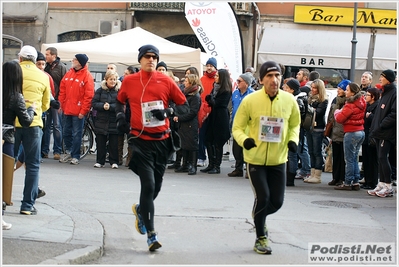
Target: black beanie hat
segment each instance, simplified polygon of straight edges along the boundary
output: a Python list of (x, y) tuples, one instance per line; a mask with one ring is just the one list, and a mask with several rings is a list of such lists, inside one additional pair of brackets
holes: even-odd
[(393, 83), (395, 80), (396, 75), (395, 74), (393, 70), (389, 69), (385, 70), (380, 74), (384, 77), (391, 83)]
[(158, 67), (162, 66), (167, 70), (168, 70), (167, 67), (166, 63), (162, 61), (160, 62), (156, 65), (156, 69), (158, 69)]
[(141, 46), (138, 51), (139, 51), (138, 58), (138, 62), (140, 62), (141, 58), (147, 53), (154, 53), (157, 57), (159, 61), (159, 51), (155, 46), (151, 45), (143, 45), (145, 46)]
[(76, 54), (75, 56), (78, 61), (82, 67), (83, 68), (86, 64), (88, 60), (88, 58), (86, 54)]
[(268, 61), (264, 63), (261, 66), (259, 71), (260, 75), (260, 80), (264, 79), (263, 78), (268, 72), (273, 71), (278, 71), (281, 75), (281, 69), (279, 65), (276, 62), (272, 61)]
[(37, 56), (36, 61), (46, 61), (45, 57), (41, 52), (37, 51)]
[(299, 81), (294, 78), (292, 79), (291, 79), (287, 82), (287, 86), (288, 86), (293, 90), (294, 90), (293, 96), (294, 95), (296, 95), (300, 93), (301, 92), (299, 88), (300, 88), (300, 84)]

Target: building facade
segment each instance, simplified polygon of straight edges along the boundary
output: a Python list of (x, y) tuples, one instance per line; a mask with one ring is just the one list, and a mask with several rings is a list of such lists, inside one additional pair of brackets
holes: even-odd
[[(293, 3), (278, 2), (229, 2), (236, 14), (242, 39), (243, 59), (243, 66), (254, 66), (256, 70), (264, 60), (274, 60), (286, 66), (287, 71), (285, 77), (294, 76), (300, 67), (304, 67), (322, 72), (329, 85), (333, 87), (340, 79), (349, 77), (351, 68), (353, 26), (332, 22), (341, 14), (353, 13), (354, 3), (326, 2)], [(205, 51), (186, 19), (184, 11), (184, 2), (39, 2), (2, 2), (3, 61), (16, 58), (21, 45), (29, 44), (40, 50), (42, 44), (92, 39), (133, 28), (139, 27), (171, 41)], [(391, 24), (386, 27), (376, 27), (370, 24), (356, 27), (357, 35), (355, 69), (355, 81), (360, 81), (360, 76), (363, 71), (368, 70), (376, 74), (386, 68), (397, 69), (397, 32), (396, 23), (397, 3), (363, 2), (358, 4), (358, 9), (376, 12), (380, 10), (393, 12)], [(319, 10), (325, 9), (335, 15), (314, 11), (315, 22), (303, 15), (304, 10)], [(90, 64), (90, 68), (94, 75), (105, 70), (103, 65)], [(118, 66), (118, 72), (122, 74), (125, 66)], [(181, 76), (184, 71), (176, 69), (177, 76)], [(215, 30), (221, 29), (215, 20)], [(61, 59), (67, 63), (72, 59)], [(81, 52), (90, 54), (88, 50)]]

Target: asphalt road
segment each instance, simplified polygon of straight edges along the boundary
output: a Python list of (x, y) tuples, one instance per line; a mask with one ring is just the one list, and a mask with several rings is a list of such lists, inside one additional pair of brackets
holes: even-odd
[[(303, 265), (308, 264), (308, 243), (313, 242), (391, 242), (397, 244), (397, 196), (388, 198), (369, 197), (364, 190), (346, 192), (334, 190), (326, 183), (331, 180), (331, 173), (322, 173), (322, 184), (307, 184), (299, 180), (295, 180), (296, 186), (287, 188), (283, 207), (276, 213), (269, 216), (267, 221), (273, 254), (265, 256), (257, 254), (252, 250), (255, 236), (251, 214), (253, 202), (253, 195), (249, 180), (236, 177), (228, 177), (233, 161), (223, 161), (221, 174), (213, 175), (199, 173), (194, 176), (166, 171), (162, 189), (155, 203), (155, 227), (163, 247), (153, 254), (148, 251), (145, 237), (136, 232), (131, 207), (139, 198), (140, 188), (139, 179), (127, 168), (123, 166), (115, 170), (108, 165), (100, 169), (92, 168), (96, 157), (90, 154), (77, 165), (63, 164), (50, 158), (42, 163), (40, 171), (40, 187), (46, 191), (47, 195), (39, 200), (37, 205), (38, 213), (37, 218), (41, 216), (40, 210), (49, 205), (61, 211), (75, 209), (97, 220), (104, 231), (104, 255), (100, 258), (85, 263), (87, 264), (110, 265), (163, 265), (167, 264), (204, 265), (215, 264), (238, 265), (273, 265), (290, 264)], [(8, 240), (7, 247), (3, 248), (3, 264), (37, 264), (60, 253), (79, 248), (66, 244), (58, 243), (52, 246), (51, 242), (35, 242), (31, 240)], [(18, 208), (22, 193), (24, 173), (22, 169), (15, 172), (13, 192), (14, 208)], [(18, 249), (19, 242), (24, 242), (24, 250)], [(84, 231), (89, 229), (80, 229), (75, 224), (74, 231)]]

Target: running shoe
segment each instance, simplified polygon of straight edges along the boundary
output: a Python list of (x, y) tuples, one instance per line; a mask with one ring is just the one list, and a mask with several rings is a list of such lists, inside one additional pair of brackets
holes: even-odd
[(268, 244), (268, 240), (266, 236), (262, 236), (262, 237), (257, 238), (254, 247), (254, 251), (260, 254), (271, 254), (272, 250), (269, 246)]
[(135, 204), (133, 204), (132, 209), (133, 212), (136, 217), (135, 225), (136, 229), (139, 233), (143, 235), (147, 233), (147, 231), (142, 218), (141, 214), (139, 213), (139, 209), (140, 205), (137, 203)]
[(159, 248), (162, 247), (161, 243), (159, 242), (157, 238), (157, 234), (154, 232), (155, 233), (151, 233), (148, 237), (147, 242), (149, 249), (150, 252), (154, 251)]

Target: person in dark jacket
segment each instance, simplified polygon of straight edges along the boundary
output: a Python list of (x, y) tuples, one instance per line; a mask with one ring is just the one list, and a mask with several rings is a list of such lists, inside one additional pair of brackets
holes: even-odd
[[(283, 90), (290, 93), (294, 95), (300, 111), (301, 117), (301, 122), (304, 117), (306, 112), (306, 107), (303, 98), (298, 96), (301, 94), (300, 88), (300, 84), (298, 80), (294, 78), (289, 78), (286, 84), (283, 85)], [(294, 179), (295, 181), (296, 172), (298, 168), (298, 161), (299, 155), (298, 151), (292, 152), (294, 151), (288, 151), (287, 173), (286, 186), (295, 186)], [(300, 138), (303, 137), (303, 133), (300, 132)], [(306, 161), (308, 162), (311, 160), (309, 159)], [(302, 166), (303, 162), (301, 157)], [(301, 128), (300, 131), (304, 131)], [(309, 168), (310, 170), (310, 165)]]
[[(94, 129), (96, 136), (97, 155), (96, 162), (94, 165), (95, 168), (99, 168), (104, 167), (106, 158), (106, 153), (109, 152), (109, 163), (113, 169), (118, 169), (118, 165), (119, 161), (118, 156), (118, 132), (116, 122), (116, 114), (115, 110), (118, 91), (120, 89), (121, 83), (118, 79), (118, 74), (114, 71), (110, 70), (106, 72), (104, 79), (101, 83), (101, 87), (97, 89), (92, 100), (92, 108), (97, 111), (96, 120)], [(108, 151), (106, 151), (106, 145), (107, 141), (109, 142), (108, 147)]]
[(303, 180), (304, 182), (311, 183), (321, 183), (321, 177), (323, 161), (322, 152), (322, 141), (324, 137), (325, 119), (325, 115), (327, 107), (328, 101), (325, 87), (323, 81), (319, 79), (315, 79), (311, 84), (311, 90), (310, 95), (308, 99), (308, 105), (316, 111), (315, 125), (313, 125), (312, 131), (306, 132), (307, 142), (308, 140), (309, 153), (311, 161), (311, 173), (309, 177)]
[(209, 160), (209, 165), (204, 169), (199, 170), (210, 174), (216, 174), (220, 173), (220, 167), (223, 155), (223, 146), (231, 136), (229, 124), (230, 124), (230, 117), (228, 107), (232, 93), (232, 85), (229, 72), (225, 69), (219, 69), (216, 74), (214, 86), (210, 94), (205, 97), (205, 101), (213, 108), (208, 117), (208, 127), (205, 134), (205, 142)]
[[(42, 152), (48, 155), (50, 144), (50, 138), (52, 133), (53, 137), (53, 156), (54, 160), (59, 160), (62, 153), (62, 111), (58, 108), (51, 106), (47, 113), (47, 119), (46, 124), (44, 130), (43, 142), (42, 147)], [(58, 101), (59, 92), (59, 88), (62, 78), (66, 74), (67, 70), (66, 65), (59, 60), (57, 48), (53, 47), (47, 47), (45, 54), (46, 67), (45, 65), (44, 71), (50, 75), (53, 80), (54, 84), (54, 99)]]
[[(11, 61), (3, 63), (3, 94), (2, 111), (3, 133), (2, 137), (3, 143), (2, 148), (3, 154), (10, 156), (12, 158), (16, 158), (17, 156), (14, 151), (15, 141), (15, 127), (14, 129), (16, 118), (18, 119), (22, 127), (29, 127), (34, 119), (36, 106), (34, 102), (30, 107), (26, 108), (25, 98), (22, 94), (22, 86), (23, 82), (21, 66), (15, 61)], [(14, 171), (14, 160), (12, 160), (9, 166), (4, 160), (3, 165), (3, 180), (12, 179)], [(23, 153), (23, 149), (20, 141), (18, 145)], [(9, 189), (3, 188), (3, 193), (4, 191)], [(11, 197), (11, 192), (12, 188), (9, 188)], [(4, 220), (3, 222), (3, 231), (4, 229)], [(3, 195), (3, 201), (5, 200)], [(6, 201), (6, 203), (10, 203)]]
[(188, 175), (195, 175), (197, 170), (198, 141), (199, 136), (198, 113), (201, 104), (199, 80), (198, 76), (194, 74), (189, 74), (185, 79), (185, 86), (184, 93), (190, 108), (188, 113), (181, 114), (173, 117), (174, 122), (179, 122), (179, 127), (178, 132), (181, 138), (181, 147), (183, 159), (183, 164), (174, 172), (188, 172)]
[(362, 165), (364, 169), (364, 175), (365, 183), (359, 187), (365, 189), (373, 189), (377, 186), (378, 180), (378, 164), (377, 151), (375, 145), (369, 145), (369, 133), (373, 118), (377, 107), (379, 103), (380, 93), (379, 89), (375, 88), (371, 88), (366, 91), (365, 99), (367, 104), (366, 111), (364, 115), (364, 125), (365, 139), (362, 145), (362, 158), (363, 160)]
[[(22, 70), (17, 61), (10, 61), (3, 64), (2, 88), (3, 92), (3, 101), (2, 105), (3, 109), (2, 123), (8, 125), (15, 126), (15, 120), (17, 116), (22, 127), (29, 127), (33, 120), (35, 113), (35, 102), (31, 107), (26, 108), (25, 100), (22, 94)], [(4, 133), (2, 137), (4, 141), (3, 148), (3, 153), (8, 155), (14, 158), (14, 130), (9, 130)]]
[[(14, 166), (12, 158), (14, 158), (14, 141), (15, 143), (14, 132), (15, 121), (16, 116), (23, 127), (29, 127), (33, 120), (35, 113), (35, 104), (27, 108), (26, 107), (25, 100), (22, 94), (22, 88), (23, 78), (21, 66), (19, 65), (17, 61), (10, 61), (3, 64), (2, 86), (3, 94), (2, 111), (3, 117), (2, 115), (3, 128), (5, 124), (9, 129), (3, 129), (2, 139), (3, 141), (2, 149), (3, 153), (11, 157), (9, 165), (3, 160), (3, 193), (7, 191), (11, 197), (12, 188), (6, 188), (4, 182), (5, 179), (12, 179), (14, 171)], [(11, 229), (12, 225), (2, 220), (2, 229), (7, 230)], [(3, 216), (4, 214), (5, 206), (7, 202), (3, 196)]]
[(369, 89), (373, 87), (371, 87), (372, 81), (372, 73), (369, 71), (367, 71), (363, 73), (361, 77), (361, 82), (360, 86), (361, 90), (365, 92)]
[(343, 125), (335, 120), (334, 114), (335, 110), (340, 109), (343, 107), (346, 101), (346, 95), (345, 93), (347, 86), (352, 81), (344, 79), (337, 86), (337, 96), (333, 99), (328, 116), (328, 122), (332, 122), (333, 124), (330, 137), (331, 138), (332, 156), (332, 180), (327, 184), (333, 186), (337, 186), (343, 184), (345, 176), (345, 168), (344, 147), (343, 143), (344, 137), (344, 132)]
[(382, 92), (379, 104), (378, 104), (370, 129), (369, 140), (375, 141), (377, 152), (379, 167), (380, 182), (377, 185), (375, 189), (368, 191), (368, 194), (383, 197), (393, 196), (392, 182), (391, 178), (392, 172), (391, 165), (388, 159), (389, 153), (393, 145), (396, 146), (396, 129), (397, 125), (396, 114), (396, 95), (397, 87), (395, 81), (396, 73), (392, 70), (389, 69), (382, 72), (379, 80), (382, 85)]

